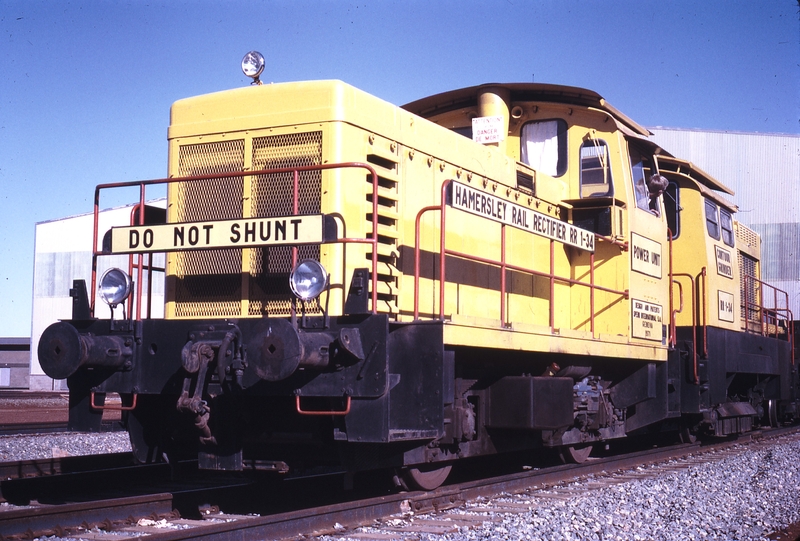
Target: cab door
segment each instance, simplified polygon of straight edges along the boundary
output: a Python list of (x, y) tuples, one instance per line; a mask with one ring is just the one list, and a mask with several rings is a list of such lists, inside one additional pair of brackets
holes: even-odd
[(626, 140), (628, 160), (626, 173), (630, 175), (628, 186), (630, 231), (629, 242), (630, 273), (631, 337), (633, 341), (652, 344), (666, 345), (667, 337), (669, 304), (668, 300), (669, 270), (668, 262), (669, 250), (666, 216), (664, 211), (663, 194), (653, 188), (660, 179), (652, 177), (658, 174), (657, 165), (652, 152), (648, 147), (638, 141)]

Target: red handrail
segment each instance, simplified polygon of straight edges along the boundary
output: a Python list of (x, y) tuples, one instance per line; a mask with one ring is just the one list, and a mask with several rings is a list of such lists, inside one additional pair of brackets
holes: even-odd
[(91, 390), (90, 395), (90, 407), (95, 410), (127, 411), (131, 411), (136, 409), (137, 403), (138, 393), (132, 393), (132, 404), (128, 406), (125, 406), (120, 403), (120, 405), (104, 405), (106, 404), (98, 405), (95, 402), (95, 398), (96, 392)]
[(672, 284), (678, 284), (680, 291), (680, 310), (671, 309), (671, 317), (670, 317), (672, 328), (671, 332), (673, 345), (677, 342), (675, 318), (676, 314), (683, 311), (683, 289), (682, 284), (675, 277), (682, 277), (687, 278), (691, 281), (692, 303), (692, 341), (693, 363), (693, 376), (695, 384), (699, 384), (699, 378), (697, 354), (697, 304), (696, 300), (697, 292), (695, 286), (695, 279), (691, 274), (685, 273), (673, 273), (671, 268), (670, 273), (670, 305), (672, 308)]
[[(590, 288), (590, 327), (593, 337), (595, 332), (594, 291), (597, 290), (618, 295), (625, 299), (629, 298), (629, 290), (622, 291), (597, 285), (594, 281), (594, 252), (590, 257), (589, 283), (555, 274), (555, 241), (550, 239), (550, 273), (511, 264), (506, 261), (505, 224), (500, 224), (500, 260), (493, 259), (446, 248), (447, 217), (447, 189), (453, 180), (449, 179), (442, 183), (440, 204), (423, 207), (418, 211), (415, 221), (414, 303), (414, 320), (420, 319), (419, 298), (420, 294), (421, 226), (421, 219), (424, 214), (434, 211), (440, 211), (439, 268), (439, 308), (438, 319), (444, 320), (446, 272), (446, 256), (449, 255), (498, 267), (501, 272), (500, 297), (500, 320), (503, 327), (507, 326), (505, 307), (506, 286), (505, 273), (509, 270), (521, 272), (526, 274), (548, 278), (550, 282), (550, 327), (552, 332), (554, 328), (555, 296), (555, 282), (583, 286)], [(627, 243), (621, 243), (615, 239), (597, 235), (597, 240), (618, 245), (623, 251), (627, 249)]]
[[(774, 337), (778, 338), (778, 328), (781, 321), (785, 322), (786, 328), (787, 340), (790, 344), (792, 362), (794, 366), (794, 341), (793, 314), (789, 306), (789, 293), (751, 275), (743, 274), (744, 281), (745, 297), (743, 302), (744, 314), (744, 332), (752, 332), (749, 323), (756, 320), (750, 318), (750, 311), (758, 312), (758, 320), (761, 336), (773, 336), (769, 330), (771, 324), (775, 329)], [(773, 303), (771, 307), (766, 306), (764, 288), (771, 289), (773, 293), (772, 298)], [(759, 294), (757, 299), (750, 299), (750, 290), (755, 288), (750, 284), (755, 284), (758, 288)], [(784, 307), (779, 307), (780, 303)]]
[(303, 410), (301, 406), (301, 396), (296, 395), (296, 410), (298, 414), (313, 416), (345, 416), (351, 411), (351, 396), (346, 396), (345, 408), (342, 410)]
[(708, 359), (708, 311), (707, 292), (708, 288), (707, 277), (707, 267), (703, 266), (699, 277), (702, 277), (702, 302), (701, 306), (703, 319), (702, 323), (703, 333), (703, 358)]
[[(372, 314), (377, 313), (378, 215), (378, 176), (375, 170), (370, 164), (358, 162), (345, 162), (341, 163), (256, 170), (207, 174), (102, 184), (96, 185), (94, 199), (92, 260), (90, 309), (93, 316), (95, 307), (95, 292), (97, 285), (97, 257), (109, 254), (98, 249), (100, 200), (101, 190), (130, 187), (139, 187), (140, 195), (138, 204), (139, 224), (144, 225), (145, 215), (146, 187), (181, 182), (195, 182), (206, 180), (293, 173), (294, 177), (293, 192), (293, 215), (299, 215), (299, 174), (303, 172), (350, 168), (366, 169), (371, 176), (373, 193), (372, 208), (372, 231), (369, 237), (361, 238), (338, 238), (335, 243), (363, 243), (372, 245), (371, 270), (371, 288)], [(136, 321), (141, 320), (141, 311), (143, 260), (140, 254), (137, 265), (139, 278), (136, 283)], [(297, 248), (292, 246), (292, 264), (296, 264)], [(135, 214), (131, 213), (131, 225), (135, 225)], [(132, 316), (131, 307), (128, 306), (128, 317)], [(134, 264), (130, 258), (130, 266)], [(152, 258), (149, 263), (152, 267)]]

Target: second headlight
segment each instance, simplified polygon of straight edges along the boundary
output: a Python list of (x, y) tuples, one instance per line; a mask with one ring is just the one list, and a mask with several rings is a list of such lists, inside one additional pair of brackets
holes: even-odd
[(319, 296), (325, 288), (327, 284), (328, 275), (325, 269), (318, 261), (307, 259), (300, 262), (295, 266), (290, 275), (289, 280), (292, 291), (300, 300), (307, 301), (313, 299)]

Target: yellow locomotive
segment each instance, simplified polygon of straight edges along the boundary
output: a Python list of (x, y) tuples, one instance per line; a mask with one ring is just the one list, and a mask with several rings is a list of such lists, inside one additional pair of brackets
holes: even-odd
[[(72, 429), (97, 428), (105, 393), (120, 393), (136, 458), (145, 462), (192, 455), (207, 469), (277, 471), (398, 469), (406, 486), (428, 489), (440, 484), (458, 459), (520, 449), (555, 448), (569, 461), (585, 461), (595, 444), (641, 432), (679, 431), (684, 437), (733, 434), (796, 417), (798, 384), (787, 295), (759, 281), (759, 236), (735, 220), (729, 189), (690, 163), (678, 159), (646, 138), (650, 133), (588, 89), (542, 84), (490, 84), (447, 92), (396, 107), (337, 80), (251, 86), (177, 101), (170, 112), (168, 178), (98, 187), (97, 194), (121, 186), (140, 186), (140, 201), (130, 226), (95, 232), (96, 259), (111, 254), (131, 254), (129, 270), (111, 269), (88, 287), (75, 283), (73, 319), (49, 326), (39, 345), (39, 359), (49, 376), (69, 379)], [(148, 318), (145, 285), (162, 274), (165, 280), (165, 319)], [(146, 206), (146, 187), (168, 184), (167, 212), (153, 212)], [(106, 303), (128, 307), (123, 319), (94, 319), (96, 288)], [(242, 64), (259, 84), (259, 55), (250, 53)], [(155, 269), (151, 254), (166, 253), (166, 268)]]

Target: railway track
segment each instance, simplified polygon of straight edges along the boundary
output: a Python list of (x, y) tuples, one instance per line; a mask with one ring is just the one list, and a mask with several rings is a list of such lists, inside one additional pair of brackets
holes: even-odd
[[(541, 470), (529, 470), (487, 479), (472, 480), (439, 488), (435, 491), (374, 495), (345, 502), (317, 504), (258, 516), (220, 512), (218, 506), (202, 504), (215, 501), (215, 492), (203, 492), (202, 487), (186, 487), (167, 493), (157, 493), (96, 502), (81, 502), (0, 512), (0, 531), (2, 540), (66, 534), (83, 537), (90, 533), (92, 539), (123, 539), (147, 534), (149, 541), (174, 541), (188, 539), (222, 540), (234, 537), (241, 540), (286, 539), (301, 536), (332, 536), (344, 539), (398, 539), (407, 534), (444, 534), (466, 528), (475, 528), (501, 520), (504, 515), (526, 513), (542, 501), (575, 499), (595, 490), (674, 471), (682, 471), (705, 462), (741, 452), (742, 443), (752, 441), (747, 447), (769, 445), (777, 437), (799, 437), (796, 427), (753, 434), (734, 440), (707, 445), (691, 444), (637, 452), (594, 460), (581, 465), (560, 466)], [(216, 486), (217, 494), (220, 488), (246, 490), (244, 485)], [(192, 512), (187, 512), (187, 505), (196, 505)], [(297, 494), (309, 494), (308, 490), (298, 490)]]
[(2, 499), (2, 491), (3, 483), (8, 483), (14, 480), (47, 477), (80, 472), (109, 470), (133, 465), (133, 457), (131, 453), (115, 453), (113, 454), (89, 455), (30, 460), (25, 460), (5, 462), (0, 462), (0, 499)]
[[(31, 434), (58, 432), (67, 430), (69, 405), (67, 393), (49, 391), (45, 392), (33, 391), (1, 391), (0, 396), (0, 435)], [(121, 403), (118, 395), (109, 395), (106, 402), (111, 408), (103, 412), (103, 430), (118, 430), (121, 417), (121, 411), (112, 408)]]

